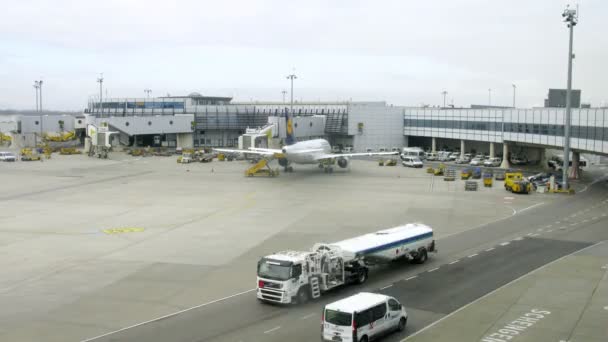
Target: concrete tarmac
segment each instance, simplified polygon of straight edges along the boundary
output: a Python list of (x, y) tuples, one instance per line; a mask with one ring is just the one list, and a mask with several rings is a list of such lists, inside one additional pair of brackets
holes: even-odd
[[(104, 337), (109, 340), (122, 340), (123, 334), (142, 333), (159, 326), (170, 327), (176, 321), (185, 323), (167, 340), (193, 340), (226, 338), (232, 334), (252, 336), (249, 329), (259, 329), (264, 339), (283, 330), (282, 326), (293, 319), (301, 319), (305, 341), (310, 336), (318, 337), (318, 317), (321, 301), (298, 307), (280, 308), (257, 304), (252, 293), (243, 293), (255, 286), (255, 264), (260, 256), (282, 249), (308, 249), (314, 242), (329, 242), (408, 222), (422, 222), (432, 226), (440, 243), (440, 253), (423, 266), (403, 265), (373, 272), (369, 283), (360, 288), (348, 288), (324, 298), (330, 300), (364, 289), (378, 289), (494, 244), (528, 233), (546, 223), (547, 217), (561, 217), (586, 206), (582, 201), (591, 190), (569, 202), (566, 197), (536, 194), (525, 196), (511, 195), (499, 187), (482, 188), (476, 193), (464, 192), (462, 181), (446, 182), (418, 170), (395, 167), (379, 167), (372, 161), (355, 161), (349, 170), (338, 169), (331, 175), (324, 174), (315, 167), (296, 167), (296, 172), (275, 178), (245, 178), (242, 173), (249, 164), (242, 162), (178, 165), (173, 158), (136, 158), (115, 152), (108, 161), (83, 156), (54, 156), (51, 160), (33, 163), (2, 163), (0, 167), (3, 183), (0, 195), (0, 266), (3, 270), (0, 286), (0, 341), (78, 341), (102, 335), (200, 305), (202, 320), (197, 309)], [(222, 324), (208, 324), (230, 307), (240, 307), (236, 317), (226, 317)], [(425, 320), (430, 322), (444, 314), (428, 312)], [(204, 326), (208, 332), (202, 338), (193, 325)]]

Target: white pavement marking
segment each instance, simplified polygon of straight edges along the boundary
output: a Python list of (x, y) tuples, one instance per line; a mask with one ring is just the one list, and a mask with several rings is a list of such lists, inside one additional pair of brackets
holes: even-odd
[(554, 223), (559, 224), (561, 223), (561, 221), (557, 221)]
[(597, 215), (596, 217), (593, 217), (592, 220), (594, 220), (598, 219)]
[(494, 247), (487, 249), (484, 251), (489, 252), (495, 249)]
[(539, 231), (539, 232), (543, 231), (543, 228), (538, 228), (537, 231)]
[(510, 242), (504, 242), (499, 244), (501, 245), (499, 246), (505, 246), (510, 244)]
[(530, 235), (531, 236), (535, 237), (541, 235), (537, 233), (534, 234)]
[(582, 223), (586, 223), (590, 221), (587, 219), (586, 219), (582, 221)]
[(553, 229), (551, 229), (546, 232), (550, 233), (553, 232)]
[(524, 238), (521, 236), (514, 238), (513, 241), (520, 241)]
[(144, 325), (161, 320), (175, 316), (196, 309), (216, 303), (235, 297), (251, 292), (256, 291), (256, 288), (238, 293), (195, 306), (179, 311), (169, 314), (160, 317), (136, 324), (123, 328), (94, 337), (83, 340), (80, 342), (87, 342), (91, 341), (114, 334), (130, 329)]
[(526, 235), (531, 236), (533, 235), (533, 233), (529, 233)]
[(439, 323), (444, 320), (445, 320), (472, 305), (490, 296), (504, 288), (524, 278), (532, 273), (543, 269), (551, 265), (560, 261), (565, 258), (593, 247), (604, 243), (604, 240), (595, 244), (591, 245), (579, 250), (563, 256), (529, 272), (505, 284), (467, 304), (463, 306), (434, 322), (428, 325), (405, 338), (399, 342), (403, 342), (425, 331)]
[(547, 225), (546, 228), (551, 228), (552, 227), (551, 223), (550, 225)]
[(603, 215), (602, 213), (602, 217), (606, 217), (608, 215), (604, 213)]
[(540, 202), (540, 203), (535, 204), (531, 206), (524, 208), (516, 212), (520, 213), (524, 211), (528, 210), (540, 205), (544, 204), (544, 202)]
[(575, 222), (570, 224), (572, 226), (574, 226), (578, 223)]
[(433, 272), (439, 269), (439, 267), (432, 269), (427, 271), (428, 273)]
[(264, 331), (264, 334), (267, 334), (277, 330), (281, 328), (281, 326), (276, 326), (278, 327), (275, 327), (266, 331)]
[(459, 262), (461, 260), (457, 260), (450, 262), (449, 265), (451, 265)]
[(469, 255), (468, 258), (470, 258), (474, 257), (478, 255), (476, 252), (475, 254)]
[(565, 226), (563, 226), (558, 229), (563, 230), (564, 230), (568, 227)]
[(417, 276), (417, 275), (410, 277), (404, 280), (408, 281), (411, 280), (418, 277)]
[(388, 285), (384, 287), (380, 288), (380, 290), (384, 290), (393, 286), (393, 284), (389, 284), (391, 285)]
[(311, 313), (311, 314), (306, 315), (300, 318), (300, 319), (304, 320), (312, 317), (316, 314), (315, 313)]

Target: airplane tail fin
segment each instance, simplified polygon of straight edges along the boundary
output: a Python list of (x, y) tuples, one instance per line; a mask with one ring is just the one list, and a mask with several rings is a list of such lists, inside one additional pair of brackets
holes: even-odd
[(286, 145), (291, 145), (295, 143), (294, 132), (293, 122), (293, 118), (290, 112), (288, 110), (286, 117)]

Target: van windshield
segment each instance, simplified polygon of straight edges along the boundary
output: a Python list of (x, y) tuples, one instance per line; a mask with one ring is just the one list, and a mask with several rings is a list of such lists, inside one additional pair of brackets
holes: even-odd
[(325, 322), (340, 326), (351, 326), (352, 320), (352, 314), (344, 312), (337, 311), (331, 310), (326, 310), (325, 313)]

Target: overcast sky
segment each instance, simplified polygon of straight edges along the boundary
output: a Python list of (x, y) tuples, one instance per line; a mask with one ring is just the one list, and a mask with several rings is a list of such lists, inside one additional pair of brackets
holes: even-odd
[[(290, 90), (286, 75), (296, 68), (295, 99), (308, 101), (363, 100), (383, 100), (396, 105), (442, 104), (442, 90), (448, 91), (447, 100), (458, 106), (488, 103), (488, 89), (492, 88), (492, 105), (511, 105), (514, 82), (517, 86), (517, 105), (524, 107), (542, 105), (547, 89), (566, 87), (567, 51), (567, 27), (560, 19), (567, 0), (528, 0), (492, 1), (483, 0), (367, 1), (348, 0), (264, 1), (201, 1), (106, 0), (102, 1), (35, 0), (4, 0), (0, 17), (0, 108), (26, 109), (35, 107), (34, 79), (43, 79), (44, 108), (48, 109), (75, 110), (85, 108), (89, 96), (98, 94), (97, 75), (104, 73), (104, 85), (110, 97), (145, 97), (143, 89), (150, 88), (153, 96), (187, 94), (194, 91), (207, 95), (232, 96), (238, 101), (281, 101), (281, 90)], [(598, 105), (608, 101), (608, 0), (580, 0), (581, 23), (575, 29), (574, 87), (583, 89), (583, 101)]]

